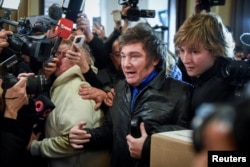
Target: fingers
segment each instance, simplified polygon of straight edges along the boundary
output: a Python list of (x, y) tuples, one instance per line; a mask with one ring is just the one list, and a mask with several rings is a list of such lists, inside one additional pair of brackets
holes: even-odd
[(17, 78), (20, 79), (24, 77), (25, 78), (36, 75), (33, 73), (20, 73)]
[(20, 77), (19, 81), (15, 84), (15, 88), (16, 86), (18, 90), (20, 88), (21, 89), (22, 88), (26, 88), (27, 79), (24, 77)]
[(94, 109), (95, 111), (99, 109), (102, 103), (103, 102), (96, 102), (96, 106), (95, 104)]
[(81, 51), (79, 47), (75, 44), (73, 44), (73, 47), (74, 51), (79, 52)]
[(84, 98), (91, 97), (91, 95), (93, 92), (93, 88), (91, 86), (84, 84), (83, 86), (82, 84), (79, 90), (79, 95), (86, 97)]
[(84, 148), (84, 145), (82, 144), (87, 143), (91, 140), (89, 139), (79, 139), (69, 138), (70, 144), (72, 147), (76, 149), (80, 149)]
[(83, 147), (83, 145), (73, 144), (69, 144), (75, 149), (82, 149)]
[(78, 16), (78, 18), (87, 18), (87, 15), (84, 13), (79, 13)]
[(13, 32), (11, 31), (1, 30), (0, 33), (0, 38), (4, 38), (7, 39), (7, 36), (12, 35), (13, 35)]
[(0, 39), (0, 48), (8, 47), (9, 45), (10, 44), (6, 41), (1, 41)]
[(113, 100), (107, 96), (104, 100), (104, 103), (109, 107), (111, 107), (113, 103)]
[(103, 91), (94, 87), (92, 87), (88, 85), (82, 85), (79, 90), (79, 95), (82, 96), (83, 99), (95, 99), (99, 96), (103, 96), (103, 100), (102, 98), (103, 101), (104, 99), (106, 95), (107, 94)]
[(140, 127), (141, 136), (143, 137), (147, 136), (147, 133), (145, 129), (144, 122), (141, 122)]
[(77, 23), (77, 28), (82, 30), (85, 31), (89, 29), (89, 19), (88, 19), (86, 14), (82, 13), (80, 14), (78, 14)]
[(90, 141), (91, 135), (87, 133), (88, 132), (84, 130), (81, 128), (87, 124), (87, 123), (83, 121), (82, 121), (76, 125), (70, 130), (68, 138), (69, 138), (70, 145), (74, 148), (77, 149), (83, 148), (83, 145), (81, 145)]
[(6, 47), (10, 44), (7, 42), (8, 38), (9, 35), (13, 35), (13, 32), (11, 31), (7, 31), (4, 30), (0, 31), (0, 48)]
[(78, 138), (74, 138), (70, 137), (70, 139), (69, 139), (71, 144), (74, 145), (78, 145), (79, 146), (85, 144), (83, 143), (87, 143), (91, 140), (89, 138), (83, 139)]
[(108, 93), (107, 91), (107, 95), (105, 99), (104, 98), (104, 102), (107, 106), (111, 107), (113, 103), (114, 95), (115, 93), (113, 87)]
[(78, 49), (78, 51), (67, 50), (65, 56), (71, 61), (75, 63), (79, 63), (81, 59), (82, 56), (80, 50), (79, 52), (79, 47), (74, 44), (73, 47)]
[(79, 129), (83, 129), (81, 128), (87, 124), (85, 121), (81, 121), (81, 122), (77, 124), (76, 128)]
[(112, 88), (111, 87), (110, 92), (113, 96), (115, 96), (115, 92), (114, 88)]

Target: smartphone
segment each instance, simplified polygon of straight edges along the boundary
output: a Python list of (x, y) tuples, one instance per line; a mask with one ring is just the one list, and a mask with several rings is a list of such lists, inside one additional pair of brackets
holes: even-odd
[(143, 120), (141, 116), (137, 116), (139, 117), (133, 117), (130, 122), (130, 130), (131, 134), (134, 138), (138, 138), (141, 137), (140, 126), (141, 122), (143, 122)]
[(73, 44), (77, 45), (78, 47), (82, 47), (85, 39), (85, 35), (76, 35), (73, 41)]
[(119, 11), (115, 11), (111, 14), (113, 14), (113, 17), (114, 21), (120, 21), (122, 19), (121, 16), (121, 12)]
[(93, 23), (94, 26), (96, 24), (101, 25), (101, 17), (93, 17), (93, 21), (92, 19)]

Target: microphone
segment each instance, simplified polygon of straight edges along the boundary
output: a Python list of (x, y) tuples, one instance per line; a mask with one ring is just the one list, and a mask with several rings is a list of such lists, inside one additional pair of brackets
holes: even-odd
[(247, 46), (250, 46), (250, 33), (243, 33), (240, 37), (240, 39), (241, 43)]
[(74, 25), (73, 21), (70, 20), (65, 18), (61, 18), (58, 22), (58, 25), (55, 30), (56, 34), (58, 34), (59, 37), (63, 38), (67, 38), (71, 35), (73, 28), (73, 23)]
[(36, 98), (35, 103), (35, 109), (37, 113), (37, 117), (36, 120), (33, 125), (33, 130), (36, 135), (39, 132), (43, 132), (44, 127), (45, 123), (45, 121), (47, 117), (52, 111), (55, 107), (55, 106), (48, 97), (42, 94), (41, 94)]
[(35, 22), (32, 28), (32, 32), (34, 33), (38, 32), (42, 32), (44, 33), (48, 31), (51, 27), (52, 24), (55, 24), (55, 20), (52, 19), (48, 16), (44, 15), (40, 15), (35, 18)]
[(57, 4), (52, 4), (49, 8), (48, 13), (49, 17), (53, 19), (58, 21), (61, 17), (62, 17), (63, 13), (62, 7)]
[(66, 1), (64, 0), (62, 5), (62, 9), (65, 15), (65, 18), (69, 19), (70, 20), (71, 20), (76, 23), (77, 15), (83, 11), (85, 6), (85, 1), (87, 0), (70, 0)]
[(52, 61), (53, 57), (55, 57), (55, 55), (60, 44), (62, 40), (62, 39), (66, 39), (71, 35), (73, 28), (73, 21), (70, 20), (65, 18), (61, 18), (58, 22), (58, 26), (56, 27), (55, 32), (58, 36), (58, 37), (55, 42), (54, 45), (53, 50), (52, 48), (51, 54), (47, 61), (44, 62), (45, 66), (46, 65), (50, 62)]

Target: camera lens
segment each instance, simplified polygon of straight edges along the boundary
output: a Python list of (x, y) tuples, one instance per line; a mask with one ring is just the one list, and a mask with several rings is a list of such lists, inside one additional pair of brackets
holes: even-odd
[(27, 78), (27, 85), (26, 89), (28, 94), (33, 94), (40, 93), (44, 91), (47, 85), (47, 83), (46, 79), (44, 75), (35, 75), (37, 76), (32, 76)]

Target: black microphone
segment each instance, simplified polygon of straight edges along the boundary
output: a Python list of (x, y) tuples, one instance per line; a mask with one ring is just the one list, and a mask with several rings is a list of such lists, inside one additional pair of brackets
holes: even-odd
[(240, 36), (240, 40), (243, 45), (250, 46), (250, 33), (244, 33)]
[(75, 24), (77, 19), (78, 14), (83, 12), (85, 5), (85, 1), (87, 0), (69, 0), (67, 1), (63, 1), (62, 9), (65, 15), (66, 15), (65, 18), (66, 18), (73, 21)]
[(61, 17), (62, 19), (63, 12), (62, 7), (57, 4), (53, 4), (49, 7), (48, 12), (49, 17), (53, 19), (58, 21)]
[(36, 98), (35, 103), (35, 109), (37, 113), (37, 120), (34, 122), (33, 127), (33, 131), (36, 135), (39, 132), (43, 132), (44, 127), (45, 123), (45, 121), (50, 112), (55, 108), (55, 106), (48, 97), (42, 94), (41, 94)]

